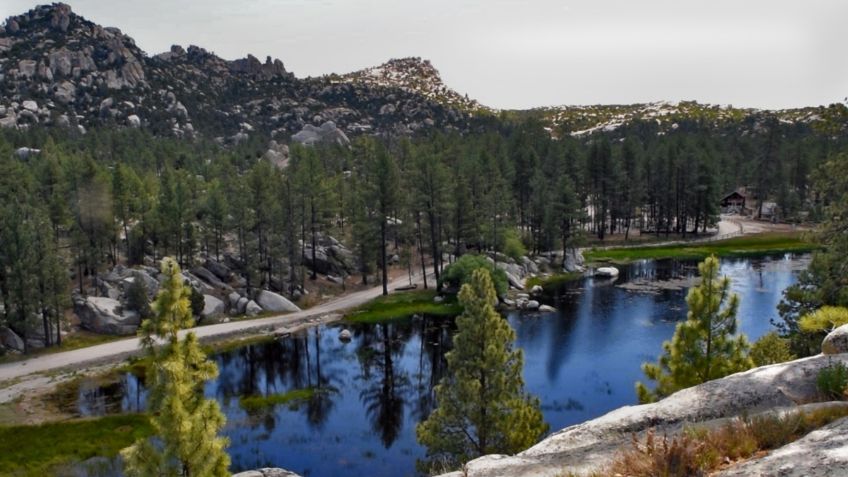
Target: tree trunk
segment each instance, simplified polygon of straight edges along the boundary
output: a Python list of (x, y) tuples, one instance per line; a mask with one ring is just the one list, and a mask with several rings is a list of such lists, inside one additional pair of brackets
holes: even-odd
[(380, 222), (381, 244), (381, 257), (382, 279), (382, 291), (383, 295), (388, 295), (388, 290), (387, 286), (388, 282), (387, 273), (386, 241), (386, 220), (384, 216)]
[(416, 211), (416, 228), (417, 242), (420, 259), (424, 289), (428, 289), (427, 276), (426, 269), (425, 260), (422, 241), (420, 219), (420, 213)]

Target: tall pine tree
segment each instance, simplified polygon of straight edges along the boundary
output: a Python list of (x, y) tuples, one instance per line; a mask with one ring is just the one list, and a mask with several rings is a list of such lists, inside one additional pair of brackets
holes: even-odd
[[(203, 396), (203, 384), (218, 375), (217, 365), (207, 359), (194, 333), (188, 333), (182, 341), (178, 335), (180, 329), (191, 327), (193, 323), (189, 300), (190, 290), (183, 285), (183, 278), (176, 262), (167, 258), (162, 261), (162, 273), (166, 276), (156, 300), (153, 304), (154, 316), (143, 322), (140, 331), (143, 345), (152, 357), (152, 368), (149, 373), (151, 423), (155, 433), (155, 439), (143, 438), (122, 452), (126, 465), (126, 474), (131, 477), (177, 476), (184, 477), (228, 477), (230, 460), (225, 450), (228, 440), (217, 435), (226, 421), (216, 401), (207, 399)], [(160, 349), (154, 347), (156, 339), (166, 341)]]
[(497, 299), (490, 273), (483, 268), (473, 272), (471, 283), (464, 284), (458, 297), (465, 310), (457, 319), (457, 330), (453, 339), (454, 347), (446, 356), (449, 371), (435, 390), (438, 407), (417, 429), (418, 441), (427, 447), (430, 464), (456, 466), (474, 457), (491, 453), (516, 453), (537, 442), (548, 430), (540, 410), (538, 399), (526, 393), (522, 376), (523, 356), (521, 350), (513, 349), (515, 333), (506, 320), (494, 310)]
[(686, 321), (679, 323), (672, 339), (663, 344), (664, 353), (657, 364), (645, 363), (642, 368), (647, 377), (657, 383), (653, 392), (640, 382), (636, 384), (637, 394), (641, 403), (656, 401), (679, 390), (751, 368), (753, 364), (748, 355), (749, 344), (744, 335), (735, 336), (737, 324), (736, 315), (739, 303), (738, 295), (730, 293), (730, 281), (728, 277), (718, 278), (719, 260), (713, 255), (698, 265), (701, 283), (690, 290), (686, 300), (689, 309)]

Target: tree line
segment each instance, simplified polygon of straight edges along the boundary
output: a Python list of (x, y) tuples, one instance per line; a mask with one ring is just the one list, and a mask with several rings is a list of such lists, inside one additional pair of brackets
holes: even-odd
[[(241, 270), (249, 290), (269, 288), (297, 297), (307, 280), (315, 278), (320, 243), (328, 236), (336, 237), (354, 253), (353, 271), (365, 283), (376, 280), (386, 287), (389, 258), (394, 255), (407, 269), (433, 272), (438, 279), (447, 264), (467, 251), (515, 253), (558, 251), (589, 239), (602, 240), (614, 233), (627, 237), (634, 232), (683, 236), (705, 230), (717, 222), (719, 196), (741, 185), (755, 186), (762, 196), (777, 198), (788, 215), (821, 211), (810, 186), (810, 172), (845, 143), (843, 137), (804, 126), (765, 121), (759, 133), (742, 135), (685, 125), (667, 135), (631, 127), (623, 134), (600, 134), (586, 139), (570, 138), (553, 139), (540, 122), (504, 122), (486, 132), (464, 135), (443, 132), (415, 138), (358, 137), (351, 146), (292, 147), (287, 167), (279, 168), (263, 157), (267, 146), (259, 134), (229, 150), (206, 140), (188, 141), (155, 137), (141, 130), (99, 129), (82, 136), (59, 130), (4, 131), (0, 137), (0, 166), (4, 183), (0, 198), (3, 226), (0, 239), (0, 295), (3, 305), (1, 320), (35, 346), (59, 344), (62, 317), (69, 304), (70, 289), (91, 294), (95, 277), (117, 263), (152, 265), (166, 255), (187, 268), (204, 256), (219, 260), (227, 255)], [(20, 147), (38, 148), (42, 152), (23, 157), (15, 152)]]

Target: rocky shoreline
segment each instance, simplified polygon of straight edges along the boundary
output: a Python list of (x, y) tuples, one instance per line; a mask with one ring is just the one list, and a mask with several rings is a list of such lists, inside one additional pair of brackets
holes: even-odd
[[(752, 369), (680, 391), (656, 403), (621, 407), (595, 419), (571, 426), (554, 433), (529, 449), (513, 456), (489, 455), (470, 461), (462, 472), (445, 473), (440, 477), (557, 477), (572, 474), (581, 475), (601, 471), (622, 450), (630, 446), (634, 435), (642, 435), (653, 428), (658, 434), (674, 435), (692, 424), (708, 427), (720, 424), (731, 418), (767, 413), (791, 413), (818, 406), (848, 406), (846, 402), (829, 402), (821, 397), (815, 382), (820, 370), (838, 362), (848, 366), (848, 325), (835, 329), (825, 340), (829, 345), (825, 354)], [(848, 426), (848, 418), (843, 418), (767, 455), (755, 458), (722, 471), (721, 476), (803, 476), (838, 475), (839, 469), (848, 472), (848, 454), (837, 450), (844, 450), (848, 444), (845, 437)], [(796, 453), (802, 451), (809, 457), (799, 461)]]

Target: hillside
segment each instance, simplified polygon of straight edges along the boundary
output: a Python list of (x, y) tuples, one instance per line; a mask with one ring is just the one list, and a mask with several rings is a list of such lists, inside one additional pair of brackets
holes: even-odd
[(379, 68), (342, 78), (324, 77), (299, 79), (286, 69), (282, 61), (268, 58), (263, 63), (251, 55), (230, 62), (198, 46), (173, 46), (170, 51), (150, 56), (139, 48), (131, 37), (116, 28), (97, 25), (74, 13), (68, 4), (43, 5), (7, 20), (0, 30), (0, 126), (26, 128), (36, 124), (80, 128), (112, 125), (147, 128), (157, 134), (189, 137), (199, 134), (237, 143), (253, 130), (284, 138), (299, 131), (306, 125), (333, 121), (344, 133), (409, 133), (428, 128), (467, 130), (470, 126), (469, 102), (443, 86), (436, 70), (417, 60), (400, 60), (388, 63), (426, 74), (415, 81), (408, 76), (402, 81), (380, 81)]
[(827, 107), (823, 106), (778, 110), (765, 110), (719, 105), (703, 104), (693, 101), (670, 102), (663, 101), (651, 103), (624, 105), (599, 105), (547, 107), (530, 110), (524, 113), (543, 122), (555, 136), (586, 137), (596, 133), (622, 133), (633, 127), (654, 129), (658, 134), (665, 134), (684, 126), (696, 126), (719, 131), (728, 129), (738, 132), (758, 132), (766, 120), (773, 119), (785, 125), (816, 126), (833, 114), (844, 114), (844, 107)]
[[(26, 13), (8, 18), (0, 28), (0, 127), (21, 129), (36, 125), (75, 128), (82, 132), (88, 128), (102, 126), (143, 127), (158, 135), (182, 137), (206, 136), (222, 143), (238, 143), (253, 133), (285, 139), (310, 126), (332, 121), (345, 135), (368, 134), (411, 134), (430, 129), (466, 132), (484, 127), (475, 117), (491, 117), (497, 112), (445, 85), (437, 69), (427, 60), (416, 58), (393, 59), (381, 65), (350, 73), (298, 78), (278, 59), (266, 58), (264, 62), (251, 55), (235, 60), (226, 60), (199, 46), (172, 46), (169, 52), (149, 55), (138, 47), (132, 37), (117, 28), (98, 25), (73, 12), (69, 5), (59, 3), (35, 7)], [(646, 104), (545, 107), (524, 111), (508, 111), (504, 117), (536, 118), (555, 136), (587, 137), (594, 133), (624, 134), (636, 128), (641, 133), (664, 134), (684, 126), (736, 132), (757, 132), (768, 117), (785, 124), (815, 125), (833, 113), (845, 116), (845, 108), (813, 107), (774, 111), (700, 104), (696, 102), (662, 102)]]

